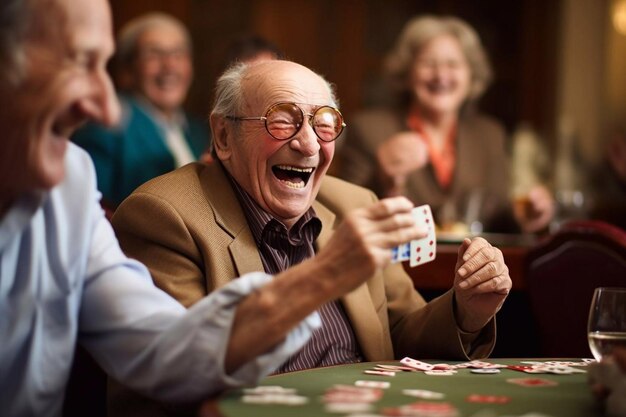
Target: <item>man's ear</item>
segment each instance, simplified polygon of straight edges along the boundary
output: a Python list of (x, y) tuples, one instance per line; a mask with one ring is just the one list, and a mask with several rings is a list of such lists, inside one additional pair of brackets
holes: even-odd
[(216, 156), (222, 161), (230, 159), (232, 152), (229, 141), (232, 131), (232, 126), (223, 116), (211, 114), (210, 119), (210, 126), (211, 124), (213, 146)]

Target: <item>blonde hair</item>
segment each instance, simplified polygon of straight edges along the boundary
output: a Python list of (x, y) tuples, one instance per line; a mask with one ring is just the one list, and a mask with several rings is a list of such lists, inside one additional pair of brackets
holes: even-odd
[(476, 100), (482, 95), (492, 80), (492, 70), (488, 58), (477, 33), (471, 26), (459, 18), (447, 16), (440, 17), (427, 15), (414, 18), (406, 24), (394, 47), (385, 60), (385, 71), (393, 88), (402, 93), (407, 91), (407, 79), (413, 65), (416, 56), (425, 45), (434, 38), (443, 35), (450, 35), (457, 39), (470, 67), (471, 77), (471, 82), (467, 100)]

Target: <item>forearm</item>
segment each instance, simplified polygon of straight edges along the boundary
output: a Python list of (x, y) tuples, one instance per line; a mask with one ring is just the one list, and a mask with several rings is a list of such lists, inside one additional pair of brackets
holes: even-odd
[(316, 257), (291, 268), (275, 277), (272, 282), (248, 296), (238, 307), (233, 324), (225, 362), (226, 373), (230, 374), (243, 364), (273, 348), (277, 344), (283, 341), (288, 332), (322, 305), (337, 298), (342, 294), (341, 285), (337, 285), (338, 271), (322, 259)]
[(298, 323), (322, 305), (347, 293), (365, 282), (380, 268), (386, 266), (390, 257), (390, 249), (402, 242), (409, 241), (423, 235), (423, 231), (415, 227), (410, 211), (412, 204), (404, 198), (382, 200), (367, 209), (359, 209), (352, 212), (335, 231), (335, 235), (341, 237), (331, 239), (317, 255), (278, 275), (270, 284), (259, 290), (240, 304), (234, 320), (226, 361), (226, 368), (229, 373), (251, 358), (266, 351), (283, 339), (286, 333)]

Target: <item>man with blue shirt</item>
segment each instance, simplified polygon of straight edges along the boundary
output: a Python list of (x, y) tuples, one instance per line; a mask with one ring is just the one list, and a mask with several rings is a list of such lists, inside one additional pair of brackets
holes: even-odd
[[(300, 349), (321, 324), (315, 309), (360, 285), (372, 271), (389, 263), (391, 247), (422, 235), (410, 218), (411, 203), (402, 199), (387, 200), (351, 217), (338, 238), (332, 240), (316, 261), (272, 277), (264, 273), (250, 273), (222, 287), (187, 310), (165, 293), (155, 287), (144, 266), (124, 256), (99, 205), (94, 168), (88, 155), (67, 140), (79, 125), (89, 119), (109, 125), (116, 123), (120, 111), (105, 65), (113, 51), (110, 10), (106, 0), (3, 0), (0, 4), (0, 148), (0, 416), (55, 416), (61, 413), (64, 391), (76, 343), (81, 343), (107, 373), (144, 394), (172, 403), (197, 401), (229, 387), (255, 383)], [(358, 241), (365, 231), (382, 232), (381, 239), (363, 241), (356, 247), (343, 243)], [(338, 280), (335, 272), (345, 264), (354, 265)], [(282, 300), (297, 297), (299, 302), (286, 305)]]
[(123, 26), (118, 35), (114, 62), (117, 74), (116, 81), (121, 92), (122, 116), (119, 123), (111, 127), (92, 122), (76, 132), (72, 140), (88, 152), (95, 163), (99, 189), (102, 193), (105, 204), (113, 209), (137, 187), (148, 180), (199, 159), (209, 146), (207, 123), (184, 112), (182, 106), (186, 98), (193, 76), (190, 35), (183, 24), (171, 16), (161, 13), (151, 13), (135, 18)]

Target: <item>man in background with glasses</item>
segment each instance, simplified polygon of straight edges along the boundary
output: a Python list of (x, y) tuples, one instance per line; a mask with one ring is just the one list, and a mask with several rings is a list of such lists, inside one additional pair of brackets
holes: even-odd
[(339, 299), (320, 305), (321, 327), (303, 349), (286, 361), (276, 372), (284, 372), (350, 362), (391, 360), (404, 357), (454, 359), (487, 357), (494, 345), (494, 317), (512, 286), (501, 252), (481, 238), (464, 241), (459, 251), (454, 290), (426, 304), (399, 263), (389, 266), (392, 230), (396, 226), (413, 222), (409, 214), (412, 204), (402, 197), (378, 201), (370, 191), (326, 175), (334, 154), (335, 144), (345, 125), (331, 86), (319, 75), (294, 62), (276, 60), (230, 67), (217, 82), (216, 97), (211, 115), (215, 163), (194, 163), (144, 184), (120, 205), (112, 221), (124, 252), (146, 263), (157, 285), (169, 292), (187, 307), (246, 272), (263, 270), (270, 274), (297, 269), (303, 280), (284, 281), (285, 298), (264, 300), (268, 306), (276, 306), (276, 317), (246, 317), (251, 333), (275, 334), (291, 310), (308, 305), (325, 283), (315, 270), (330, 271), (336, 283), (349, 282), (360, 276), (366, 282)]
[(142, 15), (126, 23), (119, 31), (116, 44), (117, 50), (113, 60), (113, 66), (117, 88), (121, 92), (122, 116), (120, 122), (111, 128), (98, 123), (91, 123), (76, 132), (72, 140), (87, 151), (94, 161), (98, 180), (98, 189), (102, 192), (104, 205), (112, 210), (137, 187), (148, 180), (203, 157), (209, 146), (208, 127), (205, 122), (185, 112), (182, 108), (192, 81), (193, 74), (191, 37), (186, 27), (178, 20), (167, 14), (154, 12)]

